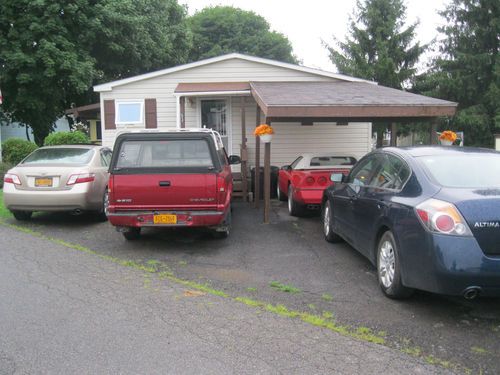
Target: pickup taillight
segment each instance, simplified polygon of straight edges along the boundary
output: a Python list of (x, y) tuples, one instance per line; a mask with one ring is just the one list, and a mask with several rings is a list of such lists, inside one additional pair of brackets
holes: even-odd
[(224, 176), (218, 175), (217, 178), (217, 183), (216, 187), (217, 191), (217, 203), (220, 205), (224, 205), (227, 197), (228, 191), (228, 187), (225, 179)]

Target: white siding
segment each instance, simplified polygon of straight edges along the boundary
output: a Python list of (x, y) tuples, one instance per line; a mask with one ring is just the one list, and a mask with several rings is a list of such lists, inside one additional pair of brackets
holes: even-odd
[[(314, 74), (235, 58), (223, 61), (176, 72), (162, 76), (118, 86), (107, 92), (101, 92), (101, 118), (104, 118), (103, 108), (103, 100), (112, 99), (118, 100), (123, 99), (127, 100), (151, 98), (157, 98), (157, 105), (158, 127), (165, 129), (172, 129), (176, 127), (176, 105), (173, 93), (178, 83), (203, 82), (237, 82), (260, 81), (334, 81), (335, 79)], [(117, 132), (124, 129), (143, 129), (145, 125), (136, 125), (134, 126), (117, 126), (117, 130), (103, 130), (103, 145), (112, 146)], [(186, 100), (186, 127), (197, 127), (197, 107), (190, 104), (189, 100)]]

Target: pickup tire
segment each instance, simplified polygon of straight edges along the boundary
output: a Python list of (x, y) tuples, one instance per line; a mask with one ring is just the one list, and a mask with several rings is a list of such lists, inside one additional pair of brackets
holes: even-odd
[(129, 241), (131, 241), (136, 240), (140, 238), (141, 230), (141, 228), (139, 227), (130, 227), (128, 231), (122, 233), (125, 239)]
[(225, 226), (225, 230), (222, 231), (218, 230), (214, 230), (212, 234), (214, 238), (219, 239), (224, 239), (228, 237), (230, 233), (231, 228), (232, 216), (232, 206), (231, 206), (225, 219), (221, 225)]

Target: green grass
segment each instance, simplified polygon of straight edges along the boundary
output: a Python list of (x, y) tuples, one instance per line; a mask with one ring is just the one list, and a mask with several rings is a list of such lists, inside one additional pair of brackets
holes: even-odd
[(10, 212), (4, 206), (3, 195), (3, 191), (4, 190), (0, 189), (0, 217), (3, 218), (8, 218), (12, 216)]
[(322, 298), (323, 300), (328, 302), (333, 301), (333, 296), (330, 295), (325, 293), (325, 294), (322, 295)]
[(277, 281), (273, 281), (268, 285), (274, 289), (282, 292), (296, 294), (301, 292), (301, 290), (293, 286), (289, 285), (283, 284)]

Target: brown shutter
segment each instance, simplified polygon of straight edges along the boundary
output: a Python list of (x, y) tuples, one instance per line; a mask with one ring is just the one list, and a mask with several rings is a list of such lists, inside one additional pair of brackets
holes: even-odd
[(104, 100), (104, 128), (108, 130), (115, 129), (116, 129), (115, 118), (115, 101), (113, 100)]
[(157, 128), (157, 110), (156, 99), (145, 99), (145, 127), (148, 129), (153, 129)]

